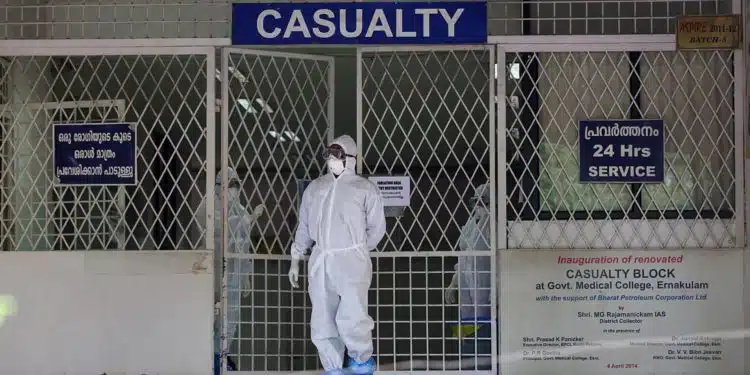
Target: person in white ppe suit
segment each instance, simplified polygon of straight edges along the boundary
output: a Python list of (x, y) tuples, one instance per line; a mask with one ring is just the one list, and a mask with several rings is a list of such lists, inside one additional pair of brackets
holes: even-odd
[[(256, 206), (252, 211), (241, 204), (240, 191), (240, 182), (234, 170), (229, 167), (228, 172), (227, 204), (228, 246), (225, 250), (225, 256), (232, 254), (250, 254), (250, 236), (252, 227), (264, 211), (263, 205)], [(250, 288), (250, 275), (252, 271), (252, 262), (248, 259), (228, 258), (227, 269), (227, 300), (226, 329), (227, 348), (231, 346), (240, 318), (240, 302), (241, 296), (248, 296)], [(215, 248), (220, 249), (222, 245), (222, 234), (221, 175), (217, 175), (216, 180), (216, 185), (214, 197), (214, 234)], [(220, 340), (221, 332), (217, 321), (215, 328), (215, 347), (217, 359), (220, 349)], [(215, 272), (216, 301), (219, 301), (221, 281), (221, 272)], [(215, 259), (215, 269), (219, 271), (222, 267), (222, 260), (218, 255)], [(229, 363), (230, 370), (235, 370), (233, 364)], [(217, 363), (215, 373), (219, 368)]]
[(291, 250), (292, 257), (289, 278), (293, 287), (298, 287), (299, 263), (308, 248), (313, 247), (308, 266), (308, 289), (312, 304), (311, 337), (319, 353), (319, 358), (327, 374), (343, 374), (344, 354), (347, 348), (349, 356), (347, 367), (350, 374), (372, 374), (376, 368), (373, 353), (372, 330), (375, 324), (368, 314), (368, 291), (372, 277), (372, 264), (368, 252), (374, 249), (384, 236), (386, 228), (383, 201), (378, 189), (373, 183), (355, 173), (357, 144), (350, 136), (344, 135), (334, 140), (324, 152), (329, 173), (313, 180), (303, 193), (299, 211), (298, 226)]
[[(459, 256), (451, 282), (445, 292), (445, 299), (447, 303), (459, 303), (460, 317), (463, 322), (476, 324), (487, 323), (491, 318), (491, 285), (493, 281), (491, 274), (491, 256)], [(474, 196), (470, 201), (471, 215), (461, 230), (458, 242), (460, 250), (465, 251), (490, 250), (490, 187), (486, 183), (477, 187)], [(474, 342), (467, 341), (462, 353), (472, 353), (476, 350)]]

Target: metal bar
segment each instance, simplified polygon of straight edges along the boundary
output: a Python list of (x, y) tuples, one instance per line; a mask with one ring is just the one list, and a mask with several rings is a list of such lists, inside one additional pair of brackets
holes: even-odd
[(507, 245), (507, 186), (506, 179), (507, 157), (507, 128), (506, 105), (506, 93), (507, 65), (505, 51), (502, 46), (497, 46), (496, 55), (496, 64), (497, 70), (492, 70), (497, 72), (496, 83), (496, 93), (493, 99), (494, 107), (496, 114), (496, 133), (492, 138), (497, 140), (495, 145), (497, 165), (496, 171), (497, 175), (502, 182), (498, 183), (496, 192), (497, 206), (497, 223), (495, 236), (497, 249), (505, 249)]
[[(3, 106), (2, 111), (17, 111), (21, 109), (32, 110), (46, 110), (71, 109), (91, 107), (119, 107), (125, 101), (121, 99), (117, 99), (115, 100), (92, 100), (70, 101), (43, 102), (41, 103), (28, 103), (22, 106), (20, 105), (14, 105), (11, 103)], [(122, 114), (125, 112), (120, 112), (118, 113)]]
[[(332, 143), (335, 137), (335, 58), (331, 58), (329, 62), (328, 71), (328, 90), (329, 95), (328, 106), (328, 127), (327, 142), (328, 144)], [(359, 149), (358, 152), (359, 155)]]
[(747, 178), (750, 178), (746, 172), (745, 157), (746, 126), (745, 122), (748, 117), (748, 103), (750, 103), (747, 90), (747, 65), (748, 43), (746, 30), (747, 24), (748, 11), (743, 0), (732, 0), (732, 13), (741, 15), (741, 26), (743, 33), (741, 50), (733, 52), (734, 89), (734, 112), (735, 168), (735, 218), (736, 234), (735, 247), (744, 248), (746, 244), (746, 225), (745, 221), (748, 214), (745, 203), (748, 198), (745, 192), (745, 188), (750, 182)]
[(68, 50), (67, 54), (71, 54), (72, 50), (96, 48), (101, 48), (108, 49), (117, 47), (122, 48), (142, 47), (151, 48), (189, 47), (194, 48), (231, 46), (231, 38), (142, 38), (140, 39), (57, 39), (52, 40), (48, 39), (1, 40), (0, 41), (0, 50), (6, 49), (31, 49), (44, 50), (53, 49)]
[[(408, 370), (398, 371), (387, 371), (377, 370), (377, 375), (402, 375), (406, 373), (417, 375), (492, 375), (497, 374), (491, 371), (476, 371), (472, 370), (460, 371), (446, 371), (420, 370), (412, 371)], [(284, 372), (280, 371), (278, 372), (269, 372), (271, 373), (275, 373), (279, 375), (319, 375), (322, 371), (312, 371)], [(228, 374), (235, 375), (266, 375), (270, 373), (267, 371), (234, 371)]]
[(214, 223), (214, 205), (216, 162), (216, 116), (215, 112), (216, 100), (215, 85), (216, 57), (214, 52), (207, 54), (206, 67), (207, 90), (206, 97), (206, 159), (205, 214), (206, 232), (205, 236), (206, 248), (214, 251), (213, 256), (217, 256), (214, 241)]
[[(742, 95), (745, 104), (741, 108), (745, 120), (750, 117), (750, 93), (747, 88), (750, 83), (748, 80), (750, 77), (747, 73), (750, 68), (750, 59), (744, 58), (750, 51), (750, 44), (747, 39), (750, 34), (750, 9), (739, 0), (742, 17), (743, 33), (742, 53), (745, 65), (740, 70), (744, 79), (745, 89)], [(750, 164), (748, 161), (749, 154), (743, 149), (742, 151), (745, 159), (743, 164), (744, 182), (745, 187), (750, 186), (750, 173), (744, 173), (746, 168), (750, 168)], [(746, 220), (745, 227), (745, 241), (747, 241), (747, 236), (750, 236), (750, 220)], [(747, 144), (750, 134), (746, 130), (743, 135), (743, 145)], [(750, 198), (750, 191), (747, 191), (743, 199), (746, 201)], [(748, 209), (743, 207), (742, 210), (745, 211), (745, 218), (749, 214)], [(746, 306), (750, 305), (750, 298), (746, 298)], [(733, 8), (737, 5), (737, 1), (733, 1)], [(739, 74), (735, 69), (735, 77)], [(746, 268), (745, 275), (747, 275), (747, 265)]]
[(56, 47), (33, 48), (29, 47), (4, 47), (0, 46), (0, 56), (69, 56), (73, 55), (78, 56), (116, 56), (139, 55), (199, 55), (206, 54), (208, 49), (213, 51), (213, 47), (172, 47), (168, 46), (160, 47), (139, 47), (131, 46), (117, 47), (115, 41), (111, 41), (109, 47), (79, 47), (75, 49)]
[[(490, 81), (496, 84), (489, 84), (489, 92), (488, 105), (490, 128), (489, 134), (490, 148), (490, 167), (489, 171), (490, 179), (490, 251), (492, 255), (489, 257), (490, 265), (490, 276), (493, 281), (490, 285), (490, 302), (491, 354), (492, 358), (499, 358), (498, 341), (499, 337), (497, 323), (499, 314), (498, 310), (497, 297), (498, 286), (500, 281), (497, 277), (497, 260), (499, 250), (498, 225), (498, 205), (505, 206), (505, 197), (498, 194), (498, 184), (505, 186), (505, 179), (500, 180), (497, 176), (504, 176), (504, 171), (498, 174), (497, 165), (499, 152), (492, 152), (497, 149), (498, 141), (504, 142), (504, 138), (498, 139), (498, 123), (504, 130), (505, 122), (497, 122), (497, 103), (500, 99), (505, 97), (504, 92), (497, 91), (501, 86), (498, 82), (505, 79), (505, 75), (494, 76), (495, 68), (499, 64), (505, 67), (504, 56), (500, 56), (500, 49), (490, 48), (490, 59), (488, 69)], [(491, 369), (493, 374), (498, 374), (498, 361), (492, 361)]]
[(230, 56), (228, 49), (222, 50), (222, 61), (221, 68), (222, 100), (221, 113), (222, 117), (221, 128), (221, 206), (221, 219), (222, 227), (221, 231), (222, 243), (218, 253), (221, 258), (221, 269), (217, 271), (221, 273), (221, 286), (220, 343), (220, 371), (223, 375), (227, 370), (227, 355), (228, 351), (227, 324), (228, 301), (227, 284), (227, 263), (225, 255), (225, 250), (228, 245), (227, 217), (228, 207), (227, 193), (228, 191), (228, 164), (229, 142), (229, 113), (228, 109), (229, 87), (229, 75), (228, 68)]
[(651, 34), (647, 35), (522, 35), (490, 36), (487, 42), (491, 44), (502, 45), (506, 52), (592, 52), (621, 51), (625, 52), (634, 51), (672, 51), (676, 49), (675, 34)]
[(733, 51), (734, 90), (734, 121), (735, 163), (734, 167), (735, 173), (735, 219), (735, 247), (740, 248), (744, 248), (746, 244), (745, 220), (746, 216), (746, 199), (745, 188), (750, 181), (746, 181), (747, 176), (745, 172), (745, 138), (746, 134), (745, 129), (746, 114), (748, 110), (748, 98), (746, 88), (747, 71), (745, 62), (746, 54), (742, 51)]
[[(426, 259), (431, 258), (464, 256), (471, 257), (487, 256), (487, 251), (483, 250), (467, 250), (459, 253), (454, 251), (439, 251), (419, 252), (413, 251), (385, 252), (373, 251), (368, 254), (372, 258), (382, 258), (386, 259), (391, 258), (422, 258)], [(281, 260), (287, 260), (289, 259), (287, 255), (270, 254), (263, 254), (259, 253), (255, 254), (239, 254), (232, 254), (232, 258), (241, 259)]]
[(427, 46), (420, 45), (408, 46), (381, 46), (361, 47), (357, 50), (363, 54), (367, 53), (391, 52), (441, 52), (464, 51), (487, 50), (493, 42), (486, 45), (464, 45), (436, 46), (431, 45)]
[(327, 56), (313, 55), (307, 54), (276, 51), (235, 48), (227, 47), (229, 48), (225, 48), (230, 54), (233, 53), (249, 55), (248, 54), (259, 56), (276, 57), (293, 59), (310, 60), (331, 62), (333, 58)]
[(364, 158), (363, 151), (363, 145), (364, 141), (363, 136), (363, 112), (362, 101), (363, 91), (362, 52), (362, 48), (357, 48), (356, 65), (356, 110), (357, 122), (356, 127), (357, 155), (357, 173), (361, 175), (363, 172), (363, 162)]

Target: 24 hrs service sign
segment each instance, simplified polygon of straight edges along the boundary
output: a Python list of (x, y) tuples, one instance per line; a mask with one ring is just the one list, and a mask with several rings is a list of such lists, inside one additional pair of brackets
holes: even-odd
[(743, 262), (741, 250), (639, 251), (504, 251), (501, 263), (501, 346), (503, 375), (530, 374), (596, 374), (619, 373), (623, 370), (635, 374), (661, 373), (700, 374), (742, 374), (744, 367), (743, 339), (735, 333), (743, 330)]
[(665, 140), (663, 120), (585, 120), (579, 122), (579, 154), (580, 164), (579, 179), (581, 183), (660, 183), (664, 181), (664, 144)]

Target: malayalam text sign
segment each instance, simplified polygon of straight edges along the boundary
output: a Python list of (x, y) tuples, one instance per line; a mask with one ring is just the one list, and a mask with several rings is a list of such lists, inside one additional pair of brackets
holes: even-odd
[(579, 124), (579, 182), (584, 183), (610, 182), (617, 183), (658, 183), (664, 181), (664, 120), (582, 120)]
[(133, 185), (137, 184), (136, 161), (136, 133), (134, 124), (122, 123), (101, 123), (99, 124), (53, 124), (54, 133), (53, 150), (53, 167), (57, 185)]
[(386, 45), (399, 44), (482, 44), (487, 42), (487, 3), (474, 1), (458, 2), (369, 2), (347, 3), (236, 3), (232, 5), (232, 44), (237, 45), (372, 44)]
[(744, 374), (744, 337), (737, 337), (738, 332), (744, 332), (743, 277), (743, 250), (710, 250), (671, 251), (650, 250), (634, 251), (504, 251), (502, 257), (500, 274), (501, 302), (501, 349), (504, 375), (533, 374), (601, 374), (607, 372), (628, 371), (635, 374), (662, 373), (701, 374)]
[(676, 29), (676, 44), (678, 49), (687, 50), (696, 50), (707, 49), (711, 50), (734, 49), (740, 48), (742, 41), (742, 27), (741, 16), (737, 15), (724, 15), (720, 16), (682, 16), (678, 18)]

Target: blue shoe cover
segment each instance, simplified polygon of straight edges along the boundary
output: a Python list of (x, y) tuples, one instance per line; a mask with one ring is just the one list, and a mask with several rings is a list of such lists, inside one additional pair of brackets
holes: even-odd
[(334, 370), (329, 370), (324, 372), (323, 374), (326, 375), (349, 375), (349, 373), (344, 369), (332, 369)]
[(363, 363), (360, 363), (355, 360), (351, 358), (348, 358), (347, 365), (348, 371), (349, 369), (350, 374), (361, 375), (370, 375), (374, 373), (376, 366), (375, 358), (371, 357), (369, 360)]

